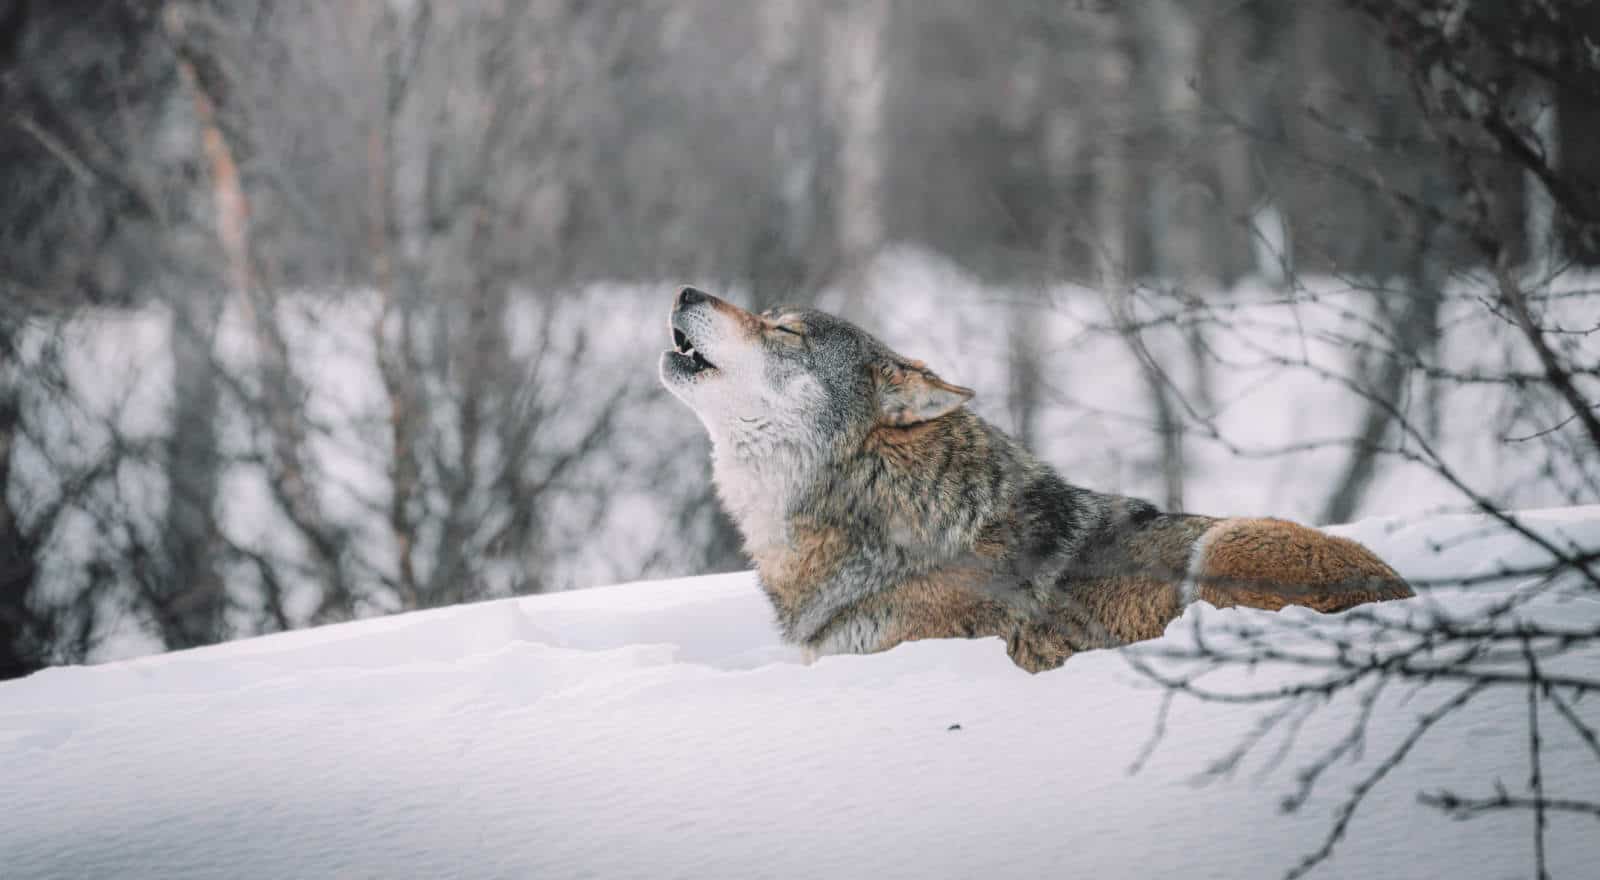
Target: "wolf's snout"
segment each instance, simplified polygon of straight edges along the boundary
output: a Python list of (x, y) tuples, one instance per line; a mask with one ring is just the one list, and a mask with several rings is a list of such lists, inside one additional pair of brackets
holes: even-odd
[(707, 336), (713, 315), (705, 310), (688, 311), (690, 307), (705, 304), (716, 307), (721, 301), (695, 288), (685, 286), (675, 296), (669, 323), (673, 346), (665, 355), (664, 365), (670, 365), (678, 376), (694, 376), (714, 372), (717, 368), (699, 349), (699, 342)]
[(713, 299), (710, 295), (690, 286), (686, 286), (679, 291), (675, 303), (675, 308), (682, 309), (701, 303), (709, 302)]

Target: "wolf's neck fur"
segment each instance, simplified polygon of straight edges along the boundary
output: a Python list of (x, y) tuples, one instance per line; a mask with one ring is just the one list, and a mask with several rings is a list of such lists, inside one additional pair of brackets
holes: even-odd
[(713, 478), (720, 500), (745, 537), (746, 551), (753, 556), (766, 548), (784, 544), (789, 538), (786, 518), (794, 502), (812, 481), (823, 455), (821, 451), (784, 439), (796, 436), (806, 437), (809, 431), (798, 432), (774, 419), (739, 419), (713, 429)]
[(785, 543), (788, 533), (785, 516), (791, 500), (799, 491), (798, 468), (789, 469), (777, 462), (763, 462), (738, 455), (718, 444), (713, 453), (713, 475), (718, 496), (743, 535), (747, 551), (752, 555), (764, 548)]

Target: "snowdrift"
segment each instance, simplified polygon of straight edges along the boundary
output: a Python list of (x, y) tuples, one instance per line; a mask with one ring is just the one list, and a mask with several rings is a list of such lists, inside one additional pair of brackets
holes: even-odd
[[(1299, 770), (1347, 731), (1357, 700), (1337, 697), (1303, 720), (1296, 740), (1255, 752), (1230, 773), (1208, 772), (1257, 725), (1262, 709), (1179, 698), (1169, 707), (1162, 737), (1150, 747), (1163, 694), (1119, 651), (1080, 654), (1059, 670), (1032, 677), (1012, 667), (998, 640), (921, 642), (873, 656), (827, 658), (809, 667), (779, 641), (752, 575), (742, 573), (489, 602), (283, 634), (93, 667), (52, 669), (0, 687), (0, 876), (11, 878), (655, 877), (1280, 876), (1325, 838), (1340, 803), (1413, 723), (1459, 686), (1394, 687), (1377, 702), (1363, 746), (1337, 762), (1298, 811), (1279, 810)], [(1493, 689), (1426, 735), (1403, 764), (1371, 793), (1317, 877), (1531, 876), (1532, 815), (1510, 811), (1459, 822), (1415, 802), (1418, 793), (1446, 788), (1483, 795), (1498, 781), (1521, 793), (1528, 779), (1526, 691)], [(1374, 519), (1336, 531), (1362, 539), (1417, 580), (1484, 575), (1540, 561), (1540, 550), (1478, 517), (1454, 516), (1404, 524)], [(1592, 797), (1600, 787), (1600, 761), (1554, 714), (1542, 726), (1551, 796)], [(1547, 846), (1554, 876), (1588, 877), (1600, 861), (1600, 831), (1592, 817), (1552, 814)], [(1144, 650), (1181, 647), (1199, 624), (1323, 625), (1310, 613), (1222, 612), (1198, 605)], [(1600, 548), (1600, 507), (1526, 513), (1526, 522), (1560, 543)], [(1473, 608), (1517, 587), (1508, 579), (1390, 604), (1388, 614), (1472, 613)], [(1526, 609), (1575, 623), (1600, 621), (1600, 601), (1580, 598)], [(1252, 688), (1308, 673), (1266, 665), (1234, 676)], [(1589, 675), (1600, 673), (1600, 655), (1567, 658)], [(1588, 724), (1600, 723), (1600, 705), (1575, 704)]]

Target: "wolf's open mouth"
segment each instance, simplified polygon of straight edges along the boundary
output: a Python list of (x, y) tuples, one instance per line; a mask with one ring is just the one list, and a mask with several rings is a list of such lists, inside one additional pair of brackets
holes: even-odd
[(715, 369), (715, 365), (708, 361), (701, 353), (696, 350), (691, 341), (683, 331), (673, 328), (673, 339), (675, 348), (678, 352), (691, 358), (693, 367), (697, 372), (702, 370)]

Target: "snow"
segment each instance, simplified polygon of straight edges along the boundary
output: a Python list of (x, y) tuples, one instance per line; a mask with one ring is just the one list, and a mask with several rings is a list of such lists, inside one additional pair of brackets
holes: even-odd
[[(1391, 687), (1377, 703), (1363, 750), (1335, 764), (1300, 811), (1281, 813), (1278, 802), (1295, 788), (1295, 773), (1349, 728), (1357, 703), (1348, 693), (1311, 713), (1281, 762), (1253, 756), (1232, 773), (1198, 781), (1254, 727), (1262, 710), (1176, 698), (1161, 739), (1137, 773), (1129, 773), (1150, 740), (1162, 694), (1128, 662), (1185, 646), (1196, 626), (1287, 625), (1284, 630), (1348, 623), (1296, 611), (1274, 614), (1194, 607), (1160, 639), (1129, 652), (1094, 651), (1038, 677), (1014, 669), (997, 639), (911, 643), (880, 655), (825, 658), (809, 666), (780, 642), (751, 574), (741, 573), (486, 602), (300, 631), (92, 667), (54, 668), (0, 687), (0, 871), (6, 878), (563, 877), (671, 877), (1184, 876), (1189, 878), (1279, 876), (1320, 843), (1344, 797), (1415, 721), (1460, 686)], [(1528, 774), (1525, 691), (1493, 689), (1432, 731), (1359, 810), (1320, 877), (1527, 876), (1532, 873), (1532, 816), (1518, 811), (1457, 822), (1415, 802), (1418, 791), (1523, 791)], [(1425, 520), (1370, 520), (1345, 528), (1418, 580), (1479, 576), (1541, 562), (1541, 551), (1480, 516), (1440, 516)], [(1548, 711), (1544, 770), (1553, 796), (1592, 797), (1600, 787), (1600, 762)], [(1589, 876), (1600, 855), (1593, 818), (1550, 816), (1549, 863), (1555, 877)], [(1600, 549), (1600, 506), (1525, 513), (1523, 521), (1557, 544)], [(1519, 586), (1511, 578), (1383, 606), (1385, 615), (1464, 614)], [(1578, 624), (1600, 621), (1600, 601), (1548, 597), (1522, 611)], [(1227, 672), (1218, 683), (1259, 689), (1308, 673), (1269, 666)], [(1565, 661), (1592, 677), (1600, 668), (1593, 652)], [(1600, 708), (1586, 700), (1575, 707), (1590, 724), (1600, 722)]]

